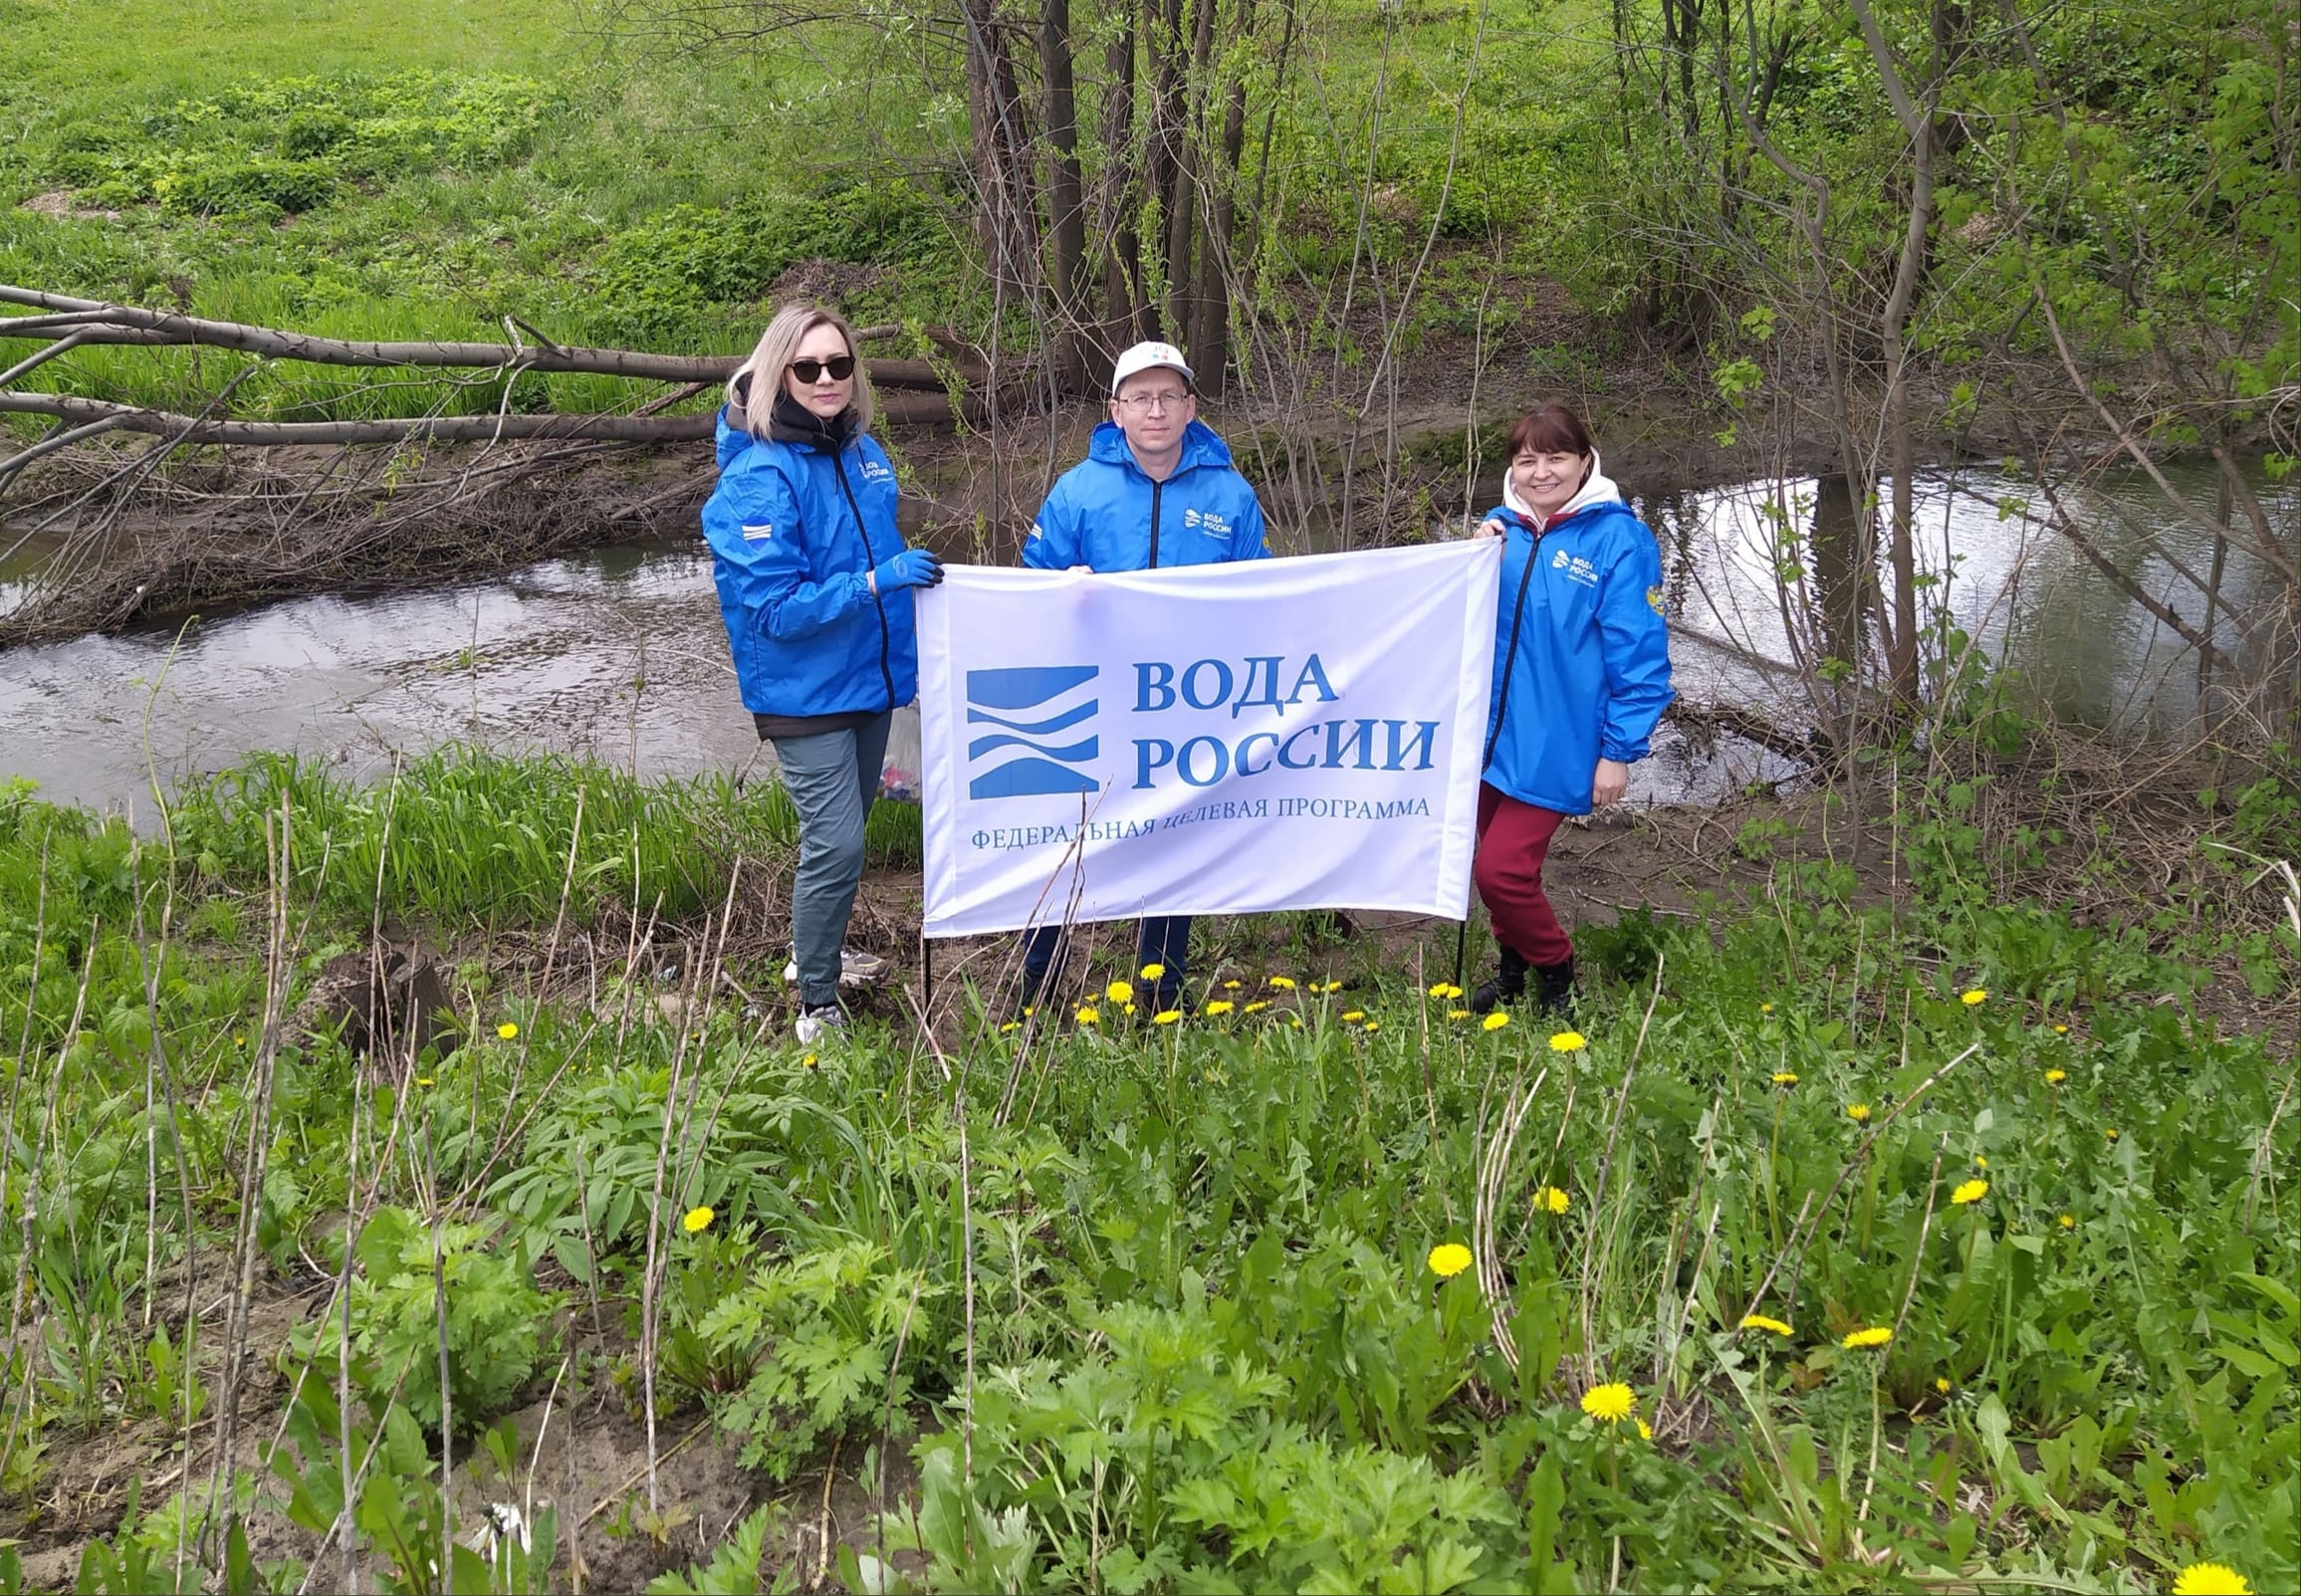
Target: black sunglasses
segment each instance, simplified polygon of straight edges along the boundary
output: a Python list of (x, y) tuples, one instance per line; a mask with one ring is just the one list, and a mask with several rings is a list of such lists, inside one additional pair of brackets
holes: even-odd
[(853, 374), (856, 362), (852, 355), (840, 355), (826, 361), (801, 357), (792, 361), (789, 368), (803, 383), (814, 383), (825, 371), (834, 380), (845, 380)]

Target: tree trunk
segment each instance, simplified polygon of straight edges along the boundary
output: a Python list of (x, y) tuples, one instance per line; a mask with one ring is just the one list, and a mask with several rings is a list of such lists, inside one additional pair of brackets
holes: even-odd
[(1079, 391), (1086, 383), (1088, 361), (1086, 345), (1087, 298), (1083, 182), (1078, 150), (1073, 62), (1068, 0), (1042, 0), (1039, 52), (1046, 101), (1045, 125), (1051, 150), (1048, 185), (1051, 252), (1052, 351), (1060, 385), (1066, 391)]
[(1105, 52), (1106, 84), (1102, 117), (1104, 232), (1110, 243), (1104, 266), (1105, 294), (1105, 340), (1115, 350), (1146, 337), (1139, 221), (1142, 192), (1134, 128), (1137, 31), (1134, 10), (1122, 8), (1121, 25)]
[(1157, 240), (1161, 295), (1159, 303), (1150, 307), (1154, 334), (1171, 339), (1180, 333), (1171, 320), (1177, 265), (1174, 256), (1173, 212), (1184, 154), (1183, 96), (1187, 61), (1182, 29), (1184, 0), (1145, 0), (1152, 73), (1152, 96), (1148, 161), (1148, 190), (1158, 200), (1162, 225)]
[[(1219, 398), (1227, 385), (1229, 324), (1236, 227), (1236, 203), (1244, 145), (1247, 112), (1245, 74), (1235, 73), (1226, 90), (1220, 160), (1213, 173), (1209, 222), (1201, 251), (1191, 350), (1202, 389)], [(1252, 38), (1255, 0), (1238, 0), (1234, 26), (1234, 38)]]

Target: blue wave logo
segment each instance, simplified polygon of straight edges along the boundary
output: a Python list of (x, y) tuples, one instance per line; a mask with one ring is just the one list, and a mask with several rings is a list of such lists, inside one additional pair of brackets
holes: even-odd
[(1080, 794), (1098, 791), (1099, 782), (1076, 766), (1098, 758), (1098, 738), (1092, 734), (1059, 745), (1049, 741), (1090, 723), (1100, 707), (1098, 699), (1077, 694), (1100, 673), (1096, 666), (1051, 666), (971, 670), (966, 673), (967, 722), (999, 729), (971, 739), (968, 746), (969, 764), (1021, 751), (970, 780), (971, 798)]

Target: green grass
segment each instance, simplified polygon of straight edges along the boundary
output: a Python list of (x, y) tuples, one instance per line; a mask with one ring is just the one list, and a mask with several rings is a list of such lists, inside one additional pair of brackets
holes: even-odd
[[(1585, 934), (1581, 1047), (1520, 1016), (1490, 1031), (1420, 985), (1452, 952), (1357, 941), (1311, 957), (1239, 925), (1210, 927), (1200, 1016), (1161, 1027), (1104, 996), (1094, 1025), (1046, 1014), (1036, 1033), (973, 1024), (947, 1071), (892, 1020), (868, 1020), (846, 1048), (797, 1049), (776, 1014), (780, 950), (732, 970), (748, 996), (681, 1003), (699, 973), (603, 960), (547, 996), (467, 935), (482, 926), (530, 952), (555, 917), (579, 790), (578, 921), (629, 895), (619, 837), (640, 836), (639, 896), (679, 902), (693, 935), (734, 851), (766, 860), (788, 820), (712, 786), (640, 788), (588, 767), (444, 755), (407, 766), (389, 799), (267, 760), (176, 801), (169, 844), (12, 791), (0, 810), (0, 1033), (30, 1039), (12, 1075), (9, 1195), (42, 1170), (37, 1214), (0, 1227), (0, 1272), (26, 1277), (41, 1356), (7, 1364), (4, 1488), (33, 1500), (86, 1437), (136, 1424), (160, 1446), (220, 1397), (216, 1339), (163, 1291), (153, 1329), (139, 1323), (146, 1274), (228, 1246), (243, 1204), (248, 1113), (269, 1102), (257, 1266), (336, 1269), (354, 1224), (350, 1340), (329, 1307), (280, 1354), (303, 1381), (273, 1470), (249, 1481), (243, 1511), (319, 1530), (333, 1518), (344, 1434), (380, 1460), (354, 1517), (378, 1572), (438, 1544), (423, 1423), (440, 1388), (427, 1259), (438, 1191), (458, 1430), (479, 1440), (570, 1356), (549, 1300), (630, 1335), (575, 1357), (566, 1377), (687, 1425), (704, 1415), (775, 1482), (892, 1446), (917, 1462), (916, 1500), (885, 1528), (925, 1554), (911, 1588), (1379, 1589), (1989, 1588), (2142, 1591), (2208, 1557), (2273, 1590), (2296, 1578), (2295, 1116), (2275, 1112), (2293, 1069), (2261, 1036), (2223, 1033), (2184, 998), (2206, 979), (2172, 946), (1979, 895), (1913, 852), (1931, 913), (1852, 907), (1844, 873), (1793, 866), (1775, 896)], [(385, 911), (458, 940), (463, 1046), (403, 1075), (296, 1033), (263, 1069), (267, 881), (260, 817), (286, 796), (297, 818), (289, 1008), (325, 955), (361, 944), (381, 857)], [(98, 1551), (168, 1564), (198, 1507), (151, 1499)], [(1497, 1292), (1432, 1266), (1438, 1248), (1487, 1248)], [(1636, 1406), (1619, 1425), (1586, 1414), (1583, 1394), (1619, 1382)], [(348, 1345), (353, 1412), (336, 1410), (337, 1356)], [(641, 1284), (651, 1232), (666, 1272), (651, 1299)], [(1880, 1351), (1843, 1344), (1864, 1327), (1896, 1332)]]

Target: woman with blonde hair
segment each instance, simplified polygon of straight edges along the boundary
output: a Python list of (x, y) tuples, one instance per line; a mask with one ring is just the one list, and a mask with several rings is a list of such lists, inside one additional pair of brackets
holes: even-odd
[(846, 1025), (838, 988), (883, 976), (885, 962), (842, 947), (863, 862), (864, 822), (877, 788), (893, 710), (916, 696), (917, 658), (912, 589), (940, 582), (943, 569), (933, 553), (906, 548), (895, 522), (897, 488), (889, 456), (868, 434), (873, 400), (846, 321), (825, 309), (790, 305), (774, 316), (752, 356), (731, 379), (716, 431), (720, 479), (701, 516), (743, 699), (763, 740), (771, 740), (800, 820), (800, 856), (793, 893), (794, 976), (800, 989), (796, 1038), (807, 1044)]

